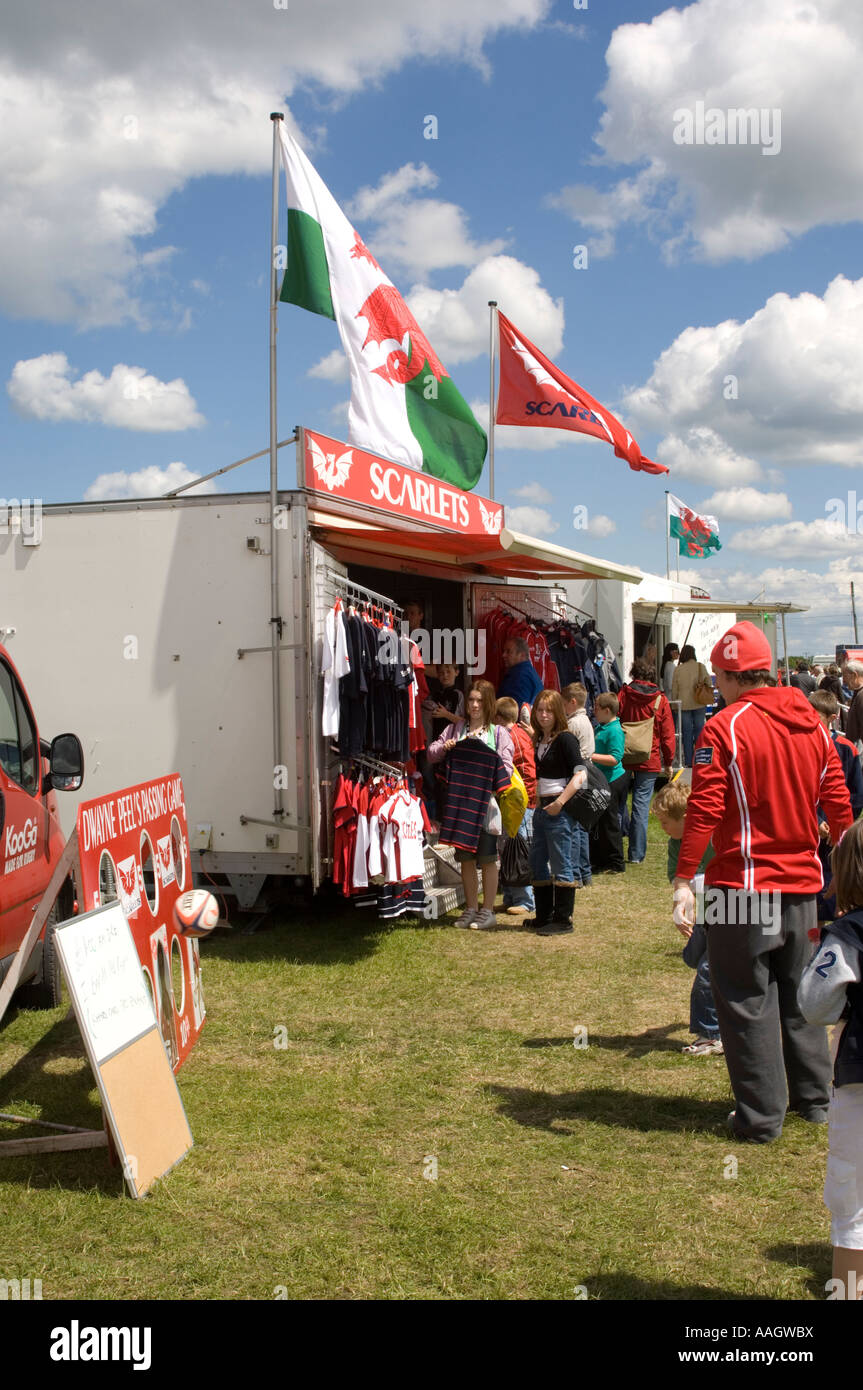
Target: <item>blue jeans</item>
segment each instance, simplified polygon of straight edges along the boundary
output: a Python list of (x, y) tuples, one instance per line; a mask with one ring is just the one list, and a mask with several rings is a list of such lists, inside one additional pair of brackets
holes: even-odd
[(693, 753), (695, 744), (704, 727), (706, 716), (705, 707), (682, 711), (682, 732), (684, 763), (687, 767), (693, 766)]
[(533, 818), (533, 837), (531, 853), (531, 872), (534, 883), (546, 883), (553, 881), (571, 885), (575, 882), (573, 870), (573, 823), (565, 809), (556, 816), (551, 816), (542, 808), (536, 808)]
[(590, 836), (588, 831), (576, 822), (573, 827), (573, 863), (576, 879), (586, 884), (591, 883), (592, 873), (590, 857)]
[(711, 986), (707, 950), (707, 937), (703, 925), (696, 923), (691, 936), (683, 951), (683, 960), (696, 971), (690, 998), (690, 1032), (696, 1035), (713, 1039), (719, 1037), (719, 1025)]
[[(528, 884), (524, 886), (503, 886), (503, 902), (504, 908), (511, 906), (523, 906), (533, 910), (535, 905), (532, 886)], [(532, 834), (533, 809), (528, 807), (525, 811), (523, 820), (517, 834), (517, 838), (530, 841)]]
[(632, 807), (630, 817), (628, 856), (630, 862), (642, 862), (646, 854), (648, 817), (654, 786), (659, 774), (635, 769), (632, 788)]

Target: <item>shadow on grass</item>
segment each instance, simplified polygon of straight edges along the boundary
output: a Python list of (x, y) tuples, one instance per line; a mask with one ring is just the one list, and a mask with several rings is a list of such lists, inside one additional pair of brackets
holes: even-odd
[[(672, 1040), (670, 1034), (676, 1034), (687, 1027), (686, 1022), (680, 1021), (658, 1028), (652, 1028), (639, 1035), (618, 1035), (605, 1037), (591, 1032), (587, 1036), (590, 1047), (622, 1050), (630, 1057), (641, 1056), (650, 1052), (660, 1051), (681, 1052), (681, 1044), (679, 1039)], [(522, 1044), (523, 1047), (537, 1049), (551, 1047), (573, 1046), (573, 1035), (559, 1037), (544, 1037), (525, 1039)]]
[(499, 1113), (521, 1125), (557, 1133), (574, 1133), (573, 1127), (565, 1125), (567, 1120), (590, 1122), (629, 1130), (679, 1132), (696, 1130), (724, 1132), (724, 1124), (729, 1108), (728, 1102), (705, 1101), (691, 1097), (659, 1096), (632, 1091), (603, 1088), (556, 1093), (490, 1084), (485, 1087), (486, 1092), (499, 1100)]
[[(52, 1025), (46, 1034), (0, 1078), (0, 1112), (20, 1113), (23, 1106), (37, 1109), (39, 1119), (89, 1129), (101, 1129), (103, 1125), (101, 1105), (90, 1096), (96, 1087), (74, 1016), (68, 1015)], [(0, 1180), (33, 1188), (96, 1189), (110, 1196), (122, 1197), (123, 1186), (119, 1168), (110, 1166), (107, 1149), (96, 1149), (0, 1157)], [(56, 1132), (22, 1124), (11, 1124), (0, 1126), (0, 1139), (47, 1137)], [(60, 1071), (51, 1070), (48, 1064), (58, 1060), (74, 1063)]]
[(832, 1250), (826, 1234), (824, 1243), (799, 1244), (787, 1244), (765, 1247), (765, 1257), (793, 1268), (803, 1268), (810, 1272), (805, 1285), (816, 1299), (824, 1301), (826, 1292), (826, 1284), (832, 1273)]
[(238, 916), (235, 930), (217, 932), (200, 943), (202, 959), (207, 957), (229, 961), (237, 965), (273, 960), (321, 966), (360, 963), (376, 953), (382, 939), (393, 932), (441, 930), (451, 925), (444, 919), (436, 922), (408, 917), (387, 921), (379, 920), (373, 909), (358, 909), (347, 903), (325, 899), (321, 904), (305, 903), (292, 909), (276, 907), (267, 928), (248, 936), (242, 933), (242, 918)]
[(588, 1298), (612, 1301), (758, 1301), (763, 1296), (743, 1294), (700, 1285), (680, 1285), (667, 1280), (651, 1281), (624, 1272), (616, 1273), (600, 1273), (586, 1276), (582, 1282), (587, 1291)]

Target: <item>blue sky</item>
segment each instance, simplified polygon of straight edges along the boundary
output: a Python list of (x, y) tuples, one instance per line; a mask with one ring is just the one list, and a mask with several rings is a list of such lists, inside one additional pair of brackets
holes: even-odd
[[(295, 0), (251, 9), (223, 0), (120, 6), (109, 15), (93, 0), (74, 10), (49, 0), (39, 22), (17, 15), (0, 78), (9, 119), (0, 168), (0, 325), (3, 494), (52, 501), (158, 492), (266, 446), (270, 110), (282, 108), (320, 174), (409, 302), (462, 393), (479, 409), (488, 398), (487, 301), (490, 297), (569, 374), (622, 417), (648, 455), (671, 465), (669, 479), (634, 474), (601, 443), (554, 431), (498, 431), (496, 493), (516, 528), (655, 572), (664, 568), (663, 489), (719, 517), (723, 552), (683, 571), (719, 598), (784, 598), (810, 605), (810, 615), (789, 625), (791, 643), (825, 650), (850, 635), (849, 582), (863, 590), (860, 534), (827, 520), (829, 502), (863, 486), (863, 157), (860, 150), (863, 16), (839, 0), (699, 0), (687, 6), (542, 0), (406, 0)], [(280, 310), (279, 409), (283, 437), (298, 422), (344, 438), (348, 389), (334, 324), (286, 305)], [(763, 109), (758, 144), (680, 145), (672, 137), (675, 111)], [(225, 486), (264, 487), (265, 466), (247, 465)], [(571, 529), (574, 504), (587, 505), (590, 531)], [(472, 316), (468, 342), (453, 332), (454, 311)], [(573, 246), (588, 246), (588, 268), (573, 269)], [(761, 153), (775, 132), (778, 109), (782, 131), (776, 154)], [(438, 139), (422, 138), (428, 114), (438, 117)], [(736, 398), (722, 396), (729, 373), (736, 378)]]

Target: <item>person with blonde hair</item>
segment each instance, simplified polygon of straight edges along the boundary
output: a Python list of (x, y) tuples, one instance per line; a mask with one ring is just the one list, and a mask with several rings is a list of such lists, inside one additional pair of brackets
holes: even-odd
[(565, 709), (559, 692), (544, 688), (535, 699), (531, 712), (531, 727), (534, 734), (537, 793), (533, 824), (531, 863), (536, 916), (528, 925), (544, 936), (571, 932), (576, 883), (573, 860), (575, 822), (567, 808), (573, 797), (587, 783), (587, 773), (582, 759), (578, 741), (568, 728)]

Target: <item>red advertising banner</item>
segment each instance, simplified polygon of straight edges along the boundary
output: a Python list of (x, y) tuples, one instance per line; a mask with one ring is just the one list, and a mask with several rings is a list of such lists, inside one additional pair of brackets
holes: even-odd
[(188, 1055), (202, 1030), (205, 1018), (198, 941), (177, 931), (172, 910), (180, 894), (193, 886), (182, 780), (176, 773), (165, 778), (132, 787), (80, 805), (76, 816), (84, 912), (118, 898), (123, 906), (153, 1000), (168, 1055), (176, 1072)]
[(373, 507), (388, 514), (431, 523), (462, 534), (498, 535), (504, 524), (504, 510), (501, 504), (455, 487), (427, 474), (378, 457), (358, 448), (305, 429), (304, 481), (306, 487), (316, 492)]

